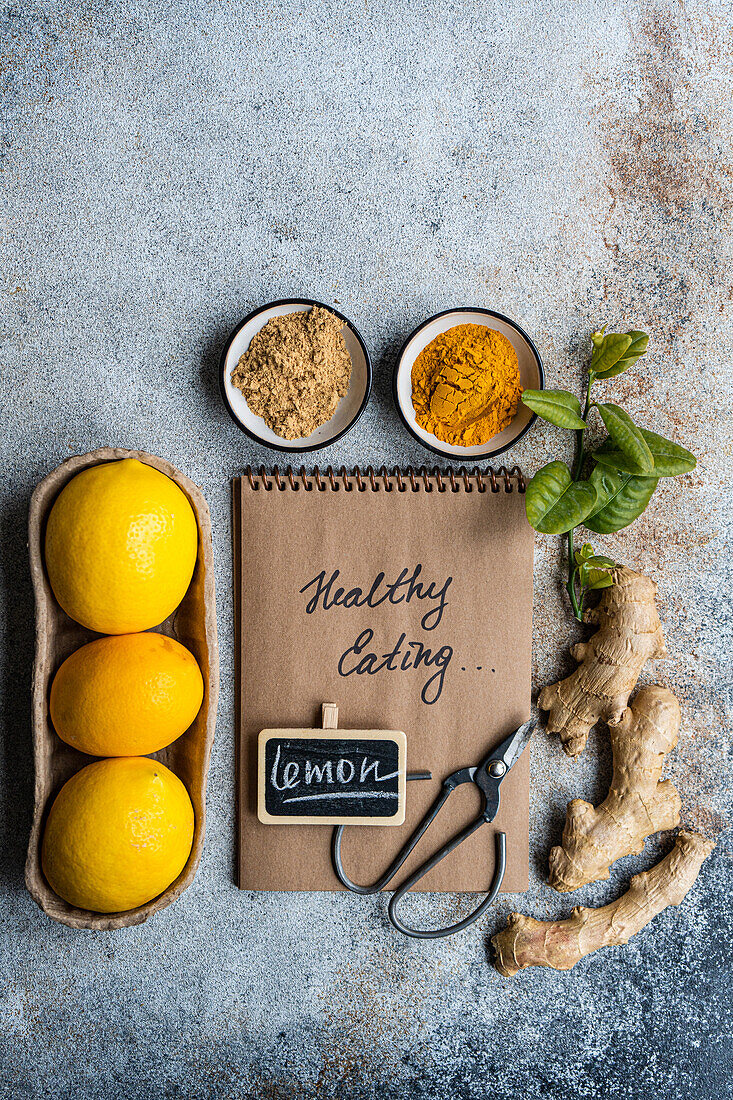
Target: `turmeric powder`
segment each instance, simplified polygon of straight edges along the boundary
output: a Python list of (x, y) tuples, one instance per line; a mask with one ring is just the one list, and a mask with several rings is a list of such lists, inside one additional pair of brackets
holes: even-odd
[(450, 328), (431, 341), (416, 358), (412, 370), (412, 399), (417, 422), (424, 429), (449, 445), (469, 447), (484, 444), (509, 424), (515, 416), (521, 394), (518, 360), (513, 346), (504, 335), (483, 325), (464, 324)]

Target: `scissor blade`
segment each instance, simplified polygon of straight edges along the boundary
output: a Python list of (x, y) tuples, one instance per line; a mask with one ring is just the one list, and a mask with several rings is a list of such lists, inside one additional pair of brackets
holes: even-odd
[(500, 745), (493, 757), (495, 759), (502, 759), (506, 766), (507, 771), (511, 769), (523, 753), (538, 725), (538, 719), (532, 719), (522, 725)]

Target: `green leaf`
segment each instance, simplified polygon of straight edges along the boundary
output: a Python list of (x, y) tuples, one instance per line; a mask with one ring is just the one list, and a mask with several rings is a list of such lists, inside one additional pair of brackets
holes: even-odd
[(592, 557), (594, 553), (593, 546), (589, 543), (584, 543), (579, 549), (575, 551), (574, 556), (577, 565), (581, 565)]
[(595, 569), (597, 570), (590, 569), (584, 564), (578, 571), (579, 578), (581, 586), (585, 588), (592, 588), (600, 581), (605, 580), (608, 576), (608, 570)]
[(647, 334), (637, 329), (624, 334), (631, 338), (631, 342), (623, 355), (613, 365), (601, 370), (592, 367), (596, 378), (607, 379), (621, 374), (635, 363), (646, 353), (649, 338)]
[(613, 584), (613, 578), (606, 573), (604, 573), (596, 578), (589, 580), (589, 583), (585, 586), (590, 590), (596, 590), (609, 587)]
[(606, 490), (610, 490), (603, 504), (599, 507), (595, 507), (583, 522), (588, 529), (601, 534), (609, 534), (625, 528), (641, 515), (647, 506), (658, 483), (658, 477), (639, 476), (607, 470), (602, 475)]
[[(624, 474), (638, 475), (640, 471), (637, 464), (622, 452), (611, 448), (606, 449), (601, 448), (591, 456), (604, 468)], [(654, 472), (656, 475), (656, 468)]]
[[(696, 467), (696, 458), (691, 452), (669, 440), (653, 432), (640, 428), (641, 433), (653, 456), (654, 462), (654, 476), (675, 476), (689, 472)], [(638, 473), (637, 469), (622, 452), (616, 451), (608, 439), (593, 456), (598, 463), (629, 473)]]
[[(612, 583), (607, 571), (614, 568), (616, 564), (612, 559), (602, 555), (596, 555), (593, 551), (591, 544), (585, 543), (580, 551), (576, 551), (575, 558), (579, 566), (578, 572), (581, 585), (587, 588), (606, 587)], [(592, 511), (598, 511), (598, 500)]]
[[(596, 490), (597, 497), (593, 512), (598, 513), (612, 497), (616, 495), (622, 487), (624, 480), (623, 476), (614, 469), (600, 465), (596, 465), (591, 472), (589, 480)], [(596, 453), (592, 458), (598, 458)]]
[(581, 575), (581, 582), (584, 586), (592, 589), (600, 587), (605, 587), (611, 584), (612, 580), (609, 576), (609, 570), (615, 566), (615, 563), (609, 559), (602, 559), (606, 563), (601, 567), (592, 567), (592, 559), (585, 563), (580, 571)]
[(619, 406), (613, 403), (597, 403), (596, 406), (607, 429), (618, 449), (622, 451), (635, 467), (635, 472), (641, 474), (650, 474), (654, 469), (654, 459), (651, 451), (643, 436), (642, 431), (635, 424), (627, 412)]
[(583, 429), (587, 426), (580, 414), (581, 410), (580, 403), (577, 397), (567, 390), (525, 390), (522, 395), (522, 402), (543, 419), (559, 427), (571, 429)]
[(608, 333), (598, 342), (594, 341), (594, 348), (591, 363), (591, 371), (596, 377), (605, 375), (605, 372), (614, 367), (616, 363), (625, 356), (632, 343), (632, 338), (630, 334)]
[(654, 476), (674, 476), (692, 471), (696, 466), (698, 461), (692, 453), (674, 442), (646, 429), (640, 428), (642, 435), (654, 458)]
[(570, 471), (564, 462), (554, 461), (541, 468), (534, 476), (527, 487), (525, 502), (527, 518), (532, 527), (541, 533), (560, 534), (570, 530), (582, 522), (594, 506), (596, 499), (596, 489), (586, 481), (573, 482)]

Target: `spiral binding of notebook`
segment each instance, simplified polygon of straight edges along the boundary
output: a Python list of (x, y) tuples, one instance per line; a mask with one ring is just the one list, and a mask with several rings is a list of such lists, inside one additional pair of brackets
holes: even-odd
[(499, 493), (502, 489), (509, 494), (516, 488), (519, 493), (526, 492), (526, 480), (520, 467), (515, 465), (509, 469), (505, 466), (467, 469), (463, 465), (458, 470), (408, 466), (404, 468), (394, 467), (390, 469), (383, 465), (376, 469), (371, 466), (361, 469), (358, 465), (349, 470), (344, 465), (335, 470), (330, 464), (322, 471), (317, 465), (308, 473), (303, 465), (295, 471), (290, 465), (281, 471), (277, 465), (271, 469), (246, 467), (244, 473), (252, 489), (278, 490), (282, 491), (286, 489), (312, 491), (338, 490), (342, 488), (346, 491), (404, 491), (447, 492), (471, 491)]

